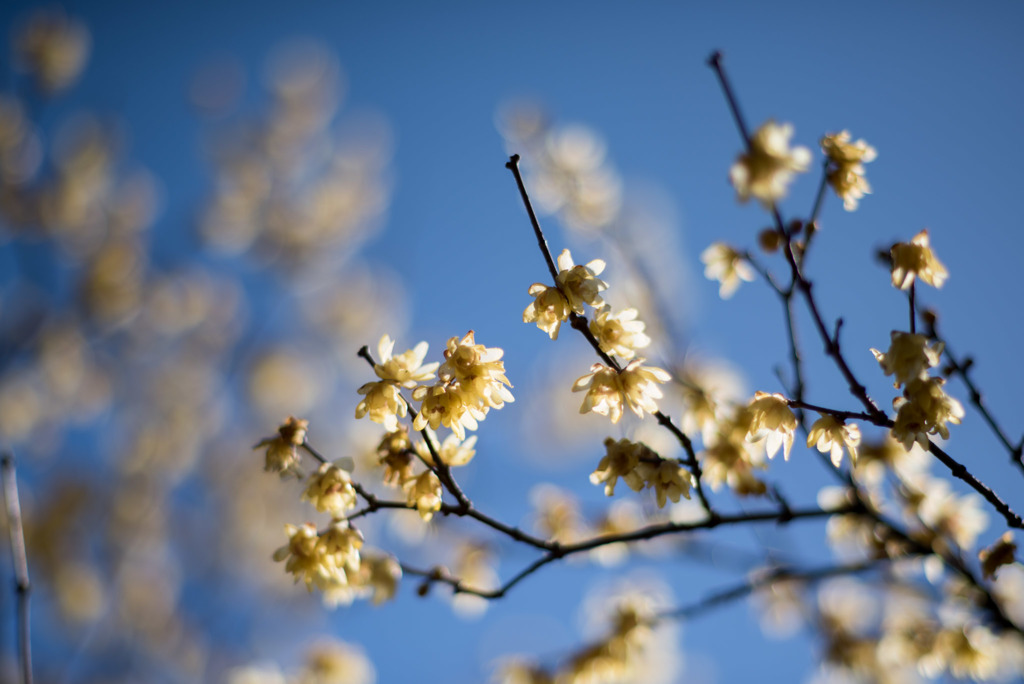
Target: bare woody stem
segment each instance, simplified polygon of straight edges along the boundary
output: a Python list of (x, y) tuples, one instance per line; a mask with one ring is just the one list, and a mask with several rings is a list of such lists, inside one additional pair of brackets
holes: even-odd
[(8, 453), (3, 456), (0, 462), (10, 541), (16, 584), (16, 616), (18, 627), (19, 659), (23, 684), (31, 684), (33, 679), (31, 649), (30, 612), (29, 601), (32, 587), (29, 576), (20, 504), (19, 500), (14, 459), (13, 455)]
[(404, 565), (403, 569), (409, 574), (423, 577), (431, 582), (437, 582), (449, 585), (458, 593), (466, 593), (489, 599), (500, 599), (525, 579), (547, 565), (566, 557), (590, 551), (611, 544), (643, 541), (666, 535), (698, 530), (708, 530), (721, 526), (768, 522), (782, 524), (797, 519), (811, 519), (840, 514), (859, 512), (859, 506), (847, 506), (833, 509), (812, 508), (788, 510), (784, 513), (776, 511), (718, 516), (694, 523), (663, 523), (655, 524), (627, 533), (599, 536), (572, 544), (565, 544), (549, 551), (528, 565), (497, 589), (489, 590), (472, 587), (449, 575), (440, 575), (435, 571), (418, 570)]
[[(1007, 450), (1013, 463), (1024, 472), (1024, 438), (1016, 444), (1012, 443), (1006, 431), (1002, 428), (984, 402), (983, 394), (973, 380), (970, 373), (973, 366), (973, 360), (969, 357), (961, 359), (951, 349), (948, 341), (939, 334), (934, 316), (924, 317), (927, 335), (932, 338), (942, 340), (944, 347), (944, 353), (950, 369), (961, 378), (969, 393), (969, 399), (972, 405), (976, 408), (997, 438)], [(918, 312), (924, 314), (919, 306)]]

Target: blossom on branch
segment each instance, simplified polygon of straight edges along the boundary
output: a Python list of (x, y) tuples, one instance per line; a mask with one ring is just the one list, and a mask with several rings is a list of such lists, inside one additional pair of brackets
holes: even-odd
[(488, 409), (478, 407), (471, 397), (467, 396), (462, 386), (458, 384), (449, 384), (443, 381), (429, 387), (419, 386), (413, 392), (413, 399), (422, 402), (421, 408), (413, 423), (413, 429), (422, 430), (428, 425), (436, 431), (440, 426), (448, 427), (460, 439), (465, 439), (465, 429), (476, 430), (478, 426), (478, 421), (483, 420)]
[(850, 134), (846, 129), (838, 133), (824, 136), (821, 141), (822, 150), (830, 161), (826, 173), (826, 180), (844, 202), (844, 208), (848, 211), (853, 211), (857, 208), (859, 200), (866, 194), (870, 194), (871, 188), (864, 175), (863, 163), (872, 162), (877, 156), (876, 150), (862, 139), (851, 144)]
[(916, 378), (906, 384), (903, 396), (894, 400), (894, 406), (898, 412), (892, 430), (893, 436), (909, 450), (915, 441), (921, 444), (922, 448), (928, 449), (928, 434), (938, 435), (945, 439), (950, 438), (947, 423), (959, 424), (965, 414), (962, 405), (956, 400), (946, 394), (942, 388), (945, 382), (943, 378)]
[(284, 476), (291, 472), (299, 462), (298, 446), (302, 445), (305, 441), (309, 421), (290, 417), (279, 427), (277, 436), (263, 439), (255, 445), (254, 449), (266, 447), (264, 471), (278, 473)]
[(442, 490), (439, 478), (431, 470), (426, 470), (417, 477), (408, 481), (404, 486), (409, 506), (415, 507), (421, 517), (425, 522), (429, 522), (436, 511), (440, 510), (442, 502)]
[(638, 468), (642, 458), (655, 459), (659, 457), (644, 444), (631, 442), (627, 439), (614, 440), (610, 437), (605, 439), (606, 454), (599, 463), (596, 470), (590, 475), (591, 484), (605, 483), (605, 496), (613, 496), (617, 480), (621, 477), (632, 490), (637, 491), (643, 488), (644, 479)]
[(941, 288), (948, 275), (947, 269), (935, 256), (930, 247), (929, 235), (926, 228), (913, 237), (910, 243), (897, 243), (893, 245), (890, 252), (892, 264), (892, 282), (894, 287), (905, 290), (911, 286), (916, 278), (936, 288)]
[(559, 288), (546, 286), (541, 283), (535, 283), (530, 286), (528, 293), (536, 299), (523, 312), (523, 323), (536, 322), (539, 329), (549, 334), (550, 339), (557, 339), (561, 323), (568, 319), (570, 311), (569, 303), (565, 296)]
[(572, 392), (587, 391), (580, 409), (581, 415), (590, 411), (609, 417), (612, 423), (617, 423), (622, 417), (624, 400), (622, 386), (618, 373), (614, 369), (599, 363), (594, 363), (590, 373), (576, 380), (572, 387)]
[(374, 371), (382, 380), (394, 382), (410, 390), (418, 384), (430, 381), (438, 367), (439, 363), (422, 364), (428, 350), (428, 344), (423, 340), (414, 348), (396, 356), (391, 355), (395, 342), (386, 333), (381, 339), (378, 346), (379, 362), (375, 364)]
[(277, 549), (273, 555), (274, 561), (286, 561), (285, 570), (293, 575), (296, 582), (303, 581), (310, 592), (314, 586), (322, 590), (330, 587), (332, 583), (347, 583), (346, 569), (359, 570), (359, 551), (363, 542), (361, 534), (344, 521), (335, 521), (322, 536), (312, 522), (297, 526), (286, 523), (285, 530), (289, 538), (288, 544)]
[(758, 391), (749, 406), (751, 421), (747, 436), (748, 440), (754, 442), (767, 438), (766, 449), (769, 458), (774, 457), (780, 446), (784, 446), (784, 458), (788, 460), (798, 422), (785, 397), (779, 393), (771, 394)]
[(872, 347), (871, 351), (887, 376), (895, 375), (894, 387), (898, 387), (912, 379), (926, 377), (928, 368), (938, 366), (945, 344), (939, 341), (929, 345), (928, 338), (923, 335), (896, 331), (892, 331), (890, 348), (885, 354)]
[(602, 350), (606, 353), (615, 355), (626, 360), (633, 359), (639, 349), (647, 347), (651, 342), (651, 338), (644, 333), (645, 323), (637, 320), (638, 312), (635, 308), (628, 308), (614, 314), (609, 307), (605, 306), (597, 312), (589, 327), (591, 332), (598, 341)]
[(605, 262), (600, 259), (593, 260), (584, 265), (575, 265), (569, 250), (565, 248), (556, 260), (559, 270), (556, 279), (557, 285), (567, 299), (570, 308), (575, 314), (584, 315), (584, 304), (598, 309), (605, 304), (599, 293), (608, 288), (607, 283), (597, 278), (605, 267)]
[(444, 353), (445, 361), (438, 370), (439, 378), (445, 382), (457, 381), (463, 395), (467, 402), (485, 411), (489, 408), (502, 408), (505, 402), (514, 402), (514, 398), (507, 388), (512, 387), (504, 373), (504, 365), (501, 360), (504, 351), (499, 348), (490, 348), (475, 343), (474, 331), (470, 330), (463, 338), (453, 337), (449, 339)]
[(719, 295), (724, 299), (730, 298), (739, 286), (741, 281), (752, 282), (755, 274), (748, 262), (733, 248), (723, 243), (713, 243), (701, 253), (701, 260), (705, 265), (705, 278), (720, 281)]
[(776, 201), (784, 197), (795, 173), (805, 172), (811, 160), (811, 152), (805, 147), (789, 148), (789, 142), (793, 132), (792, 124), (777, 124), (771, 119), (758, 129), (751, 138), (748, 151), (741, 155), (730, 170), (730, 179), (737, 192), (739, 201), (745, 203), (752, 197), (757, 198), (766, 208), (770, 208)]
[(302, 496), (302, 500), (307, 500), (315, 507), (318, 512), (330, 512), (332, 516), (339, 517), (356, 506), (357, 496), (349, 473), (338, 465), (333, 463), (325, 463), (310, 477), (307, 487)]
[(407, 406), (399, 390), (399, 386), (392, 381), (386, 380), (366, 383), (358, 389), (358, 393), (366, 397), (356, 406), (355, 417), (359, 419), (369, 414), (370, 420), (381, 424), (389, 431), (394, 431), (398, 429), (398, 418), (407, 415)]
[(808, 434), (807, 447), (815, 447), (820, 453), (829, 453), (833, 465), (838, 468), (841, 462), (844, 448), (850, 453), (851, 462), (855, 464), (857, 457), (857, 449), (861, 440), (861, 435), (858, 426), (854, 424), (848, 425), (832, 416), (824, 413), (812, 426)]

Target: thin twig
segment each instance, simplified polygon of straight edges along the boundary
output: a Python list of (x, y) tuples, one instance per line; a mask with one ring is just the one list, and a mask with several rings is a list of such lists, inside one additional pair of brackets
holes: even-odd
[(16, 477), (14, 458), (10, 453), (4, 455), (0, 461), (12, 556), (16, 582), (16, 617), (18, 625), (19, 653), (23, 684), (31, 684), (33, 680), (32, 667), (30, 629), (30, 609), (29, 602), (31, 590), (21, 512)]

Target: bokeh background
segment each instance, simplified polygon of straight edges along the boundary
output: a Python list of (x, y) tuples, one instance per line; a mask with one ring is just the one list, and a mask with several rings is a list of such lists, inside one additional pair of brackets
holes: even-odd
[[(601, 169), (593, 220), (568, 215), (553, 196), (542, 219), (554, 252), (570, 246), (577, 263), (604, 257), (614, 303), (638, 305), (656, 340), (651, 359), (671, 368), (690, 358), (729, 366), (747, 390), (779, 391), (786, 346), (781, 308), (766, 286), (747, 284), (727, 302), (702, 275), (699, 253), (714, 240), (752, 248), (768, 217), (756, 204), (738, 205), (726, 177), (741, 143), (706, 57), (720, 48), (751, 125), (773, 118), (794, 123), (796, 142), (816, 150), (820, 135), (845, 128), (880, 151), (867, 173), (874, 190), (852, 214), (828, 197), (810, 271), (827, 317), (842, 316), (848, 359), (882, 404), (894, 395), (869, 352), (906, 324), (906, 305), (874, 253), (925, 228), (952, 277), (941, 291), (921, 291), (957, 353), (975, 356), (975, 376), (997, 416), (1019, 435), (1022, 225), (1016, 205), (1024, 179), (1024, 139), (1016, 133), (1024, 112), (1024, 10), (1019, 3), (507, 3), (76, 3), (65, 15), (80, 24), (81, 75), (41, 92), (8, 47), (24, 30), (37, 4), (13, 0), (0, 6), (4, 105), (19, 99), (23, 126), (0, 131), (6, 154), (0, 250), (0, 441), (18, 457), (29, 535), (39, 681), (225, 681), (253, 662), (294, 671), (312, 643), (328, 637), (359, 645), (382, 681), (484, 682), (501, 656), (520, 652), (551, 661), (601, 630), (593, 608), (622, 584), (654, 587), (667, 605), (684, 605), (742, 578), (764, 554), (811, 562), (827, 558), (821, 523), (739, 530), (648, 549), (625, 564), (556, 563), (481, 612), (454, 606), (440, 588), (421, 599), (408, 578), (393, 603), (329, 608), (292, 582), (269, 556), (283, 541), (282, 524), (312, 517), (296, 483), (265, 474), (253, 445), (290, 413), (311, 419), (310, 439), (330, 457), (350, 456), (367, 467), (380, 426), (352, 420), (358, 386), (373, 376), (355, 351), (389, 332), (402, 350), (426, 339), (436, 361), (447, 338), (475, 329), (478, 342), (502, 348), (517, 402), (488, 415), (479, 432), (478, 455), (459, 476), (476, 502), (499, 518), (529, 527), (541, 480), (573, 492), (587, 518), (596, 518), (609, 503), (588, 481), (606, 437), (642, 434), (639, 425), (610, 426), (602, 416), (576, 416), (579, 398), (568, 388), (594, 361), (591, 350), (567, 330), (556, 343), (521, 319), (529, 285), (547, 274), (505, 160), (520, 151), (529, 178), (538, 161), (509, 141), (538, 121), (573, 156)], [(679, 651), (645, 681), (799, 681), (815, 676), (816, 643), (804, 634), (782, 640), (763, 635), (755, 608), (741, 601), (670, 632)], [(535, 556), (466, 525), (432, 525), (395, 513), (365, 523), (367, 542), (420, 565), (455, 564), (463, 534), (485, 545), (496, 575), (506, 579)], [(1024, 502), (1004, 453), (971, 410), (949, 446), (953, 454), (1019, 508)], [(800, 448), (768, 471), (793, 503), (811, 504), (830, 476)], [(810, 402), (854, 408), (803, 319)], [(782, 208), (788, 216), (807, 212), (818, 184), (813, 172), (798, 180)], [(0, 636), (10, 667), (15, 623), (3, 619)], [(724, 507), (758, 506), (721, 492)], [(13, 615), (13, 595), (4, 595), (0, 610)]]

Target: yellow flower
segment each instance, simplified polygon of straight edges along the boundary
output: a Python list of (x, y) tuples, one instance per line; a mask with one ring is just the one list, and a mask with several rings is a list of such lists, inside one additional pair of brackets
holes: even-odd
[(748, 440), (754, 442), (767, 437), (766, 450), (769, 458), (774, 457), (780, 446), (784, 446), (784, 456), (787, 461), (794, 440), (797, 420), (789, 406), (787, 398), (780, 394), (770, 394), (757, 391), (749, 406), (751, 421), (747, 436)]
[(375, 373), (383, 380), (394, 382), (403, 387), (411, 389), (419, 383), (426, 382), (432, 379), (440, 363), (436, 362), (421, 366), (429, 347), (426, 342), (421, 342), (413, 349), (396, 356), (392, 356), (395, 341), (385, 334), (379, 342), (378, 349), (380, 361), (374, 366)]
[(907, 383), (903, 397), (898, 398), (893, 402), (898, 412), (892, 431), (893, 436), (909, 450), (915, 440), (924, 448), (928, 447), (928, 434), (938, 435), (945, 439), (949, 438), (947, 423), (959, 424), (965, 415), (962, 405), (943, 391), (942, 387), (946, 381), (941, 378), (916, 378)]
[(505, 402), (514, 402), (514, 398), (506, 387), (512, 387), (504, 373), (504, 365), (501, 360), (504, 351), (499, 348), (489, 348), (474, 342), (474, 331), (470, 330), (461, 340), (455, 336), (449, 339), (444, 353), (445, 361), (438, 371), (439, 377), (446, 382), (457, 381), (461, 388), (462, 395), (466, 401), (483, 409), (492, 408), (502, 408)]
[(617, 423), (622, 417), (624, 400), (623, 391), (618, 374), (615, 370), (600, 363), (595, 363), (591, 368), (590, 373), (576, 380), (572, 387), (573, 392), (588, 390), (579, 412), (583, 414), (592, 411), (609, 417), (612, 423)]
[[(442, 462), (449, 466), (457, 467), (468, 464), (476, 454), (474, 447), (477, 440), (477, 435), (471, 436), (463, 441), (452, 433), (437, 447), (438, 456)], [(433, 463), (433, 458), (426, 443), (418, 440), (415, 445), (416, 452), (428, 463)], [(433, 434), (429, 433), (435, 444), (436, 440)]]
[(279, 473), (283, 476), (290, 472), (300, 462), (297, 447), (304, 443), (309, 421), (295, 418), (290, 416), (278, 429), (278, 436), (261, 440), (254, 448), (266, 447), (265, 466), (264, 471), (269, 472)]
[(524, 310), (523, 319), (524, 323), (536, 322), (539, 329), (549, 334), (550, 339), (557, 339), (561, 323), (567, 320), (570, 312), (568, 300), (557, 287), (549, 287), (539, 283), (531, 285), (528, 293), (536, 299)]
[(948, 276), (948, 272), (946, 268), (935, 256), (930, 247), (928, 230), (924, 229), (913, 238), (910, 243), (896, 243), (891, 249), (892, 271), (892, 282), (894, 286), (904, 290), (909, 288), (916, 278), (920, 278), (923, 282), (940, 289)]
[(654, 461), (659, 457), (644, 444), (631, 442), (627, 439), (615, 440), (610, 437), (603, 442), (606, 448), (606, 454), (599, 463), (597, 468), (590, 476), (591, 483), (596, 485), (605, 482), (605, 496), (613, 496), (615, 486), (620, 476), (629, 487), (635, 491), (642, 490), (644, 483), (644, 479), (638, 469), (642, 458), (646, 457)]
[(468, 397), (460, 385), (440, 382), (431, 387), (421, 386), (416, 388), (413, 393), (413, 399), (422, 402), (420, 410), (413, 423), (414, 430), (422, 430), (428, 425), (436, 431), (441, 425), (448, 427), (460, 439), (465, 439), (465, 429), (476, 430), (478, 426), (478, 421), (484, 419), (487, 409), (478, 407), (473, 401), (473, 397)]
[(23, 68), (30, 73), (39, 88), (49, 95), (72, 84), (84, 68), (90, 47), (90, 35), (82, 24), (69, 18), (61, 10), (37, 11), (15, 37), (15, 53)]
[(729, 299), (739, 286), (741, 281), (751, 282), (754, 278), (754, 271), (743, 257), (731, 247), (722, 243), (713, 243), (701, 254), (701, 259), (705, 266), (705, 277), (712, 280), (717, 280), (721, 283), (720, 288), (720, 296), (724, 299)]
[(368, 414), (371, 420), (381, 424), (389, 431), (394, 431), (398, 429), (398, 418), (407, 415), (407, 407), (398, 387), (393, 381), (368, 382), (359, 388), (358, 393), (366, 396), (356, 407), (355, 417), (359, 419)]
[(362, 545), (362, 535), (343, 521), (336, 521), (322, 537), (312, 522), (297, 526), (286, 523), (285, 531), (289, 538), (288, 543), (275, 551), (273, 558), (278, 562), (286, 560), (285, 571), (294, 575), (296, 582), (303, 581), (310, 592), (314, 586), (323, 590), (336, 583), (347, 583), (345, 567), (359, 568), (359, 549)]
[(849, 131), (844, 130), (837, 134), (826, 135), (821, 141), (821, 148), (830, 161), (826, 176), (827, 180), (844, 203), (844, 207), (848, 212), (857, 209), (859, 199), (872, 191), (864, 175), (863, 163), (872, 162), (877, 156), (877, 151), (862, 139), (851, 144)]
[(318, 512), (330, 512), (332, 516), (339, 517), (346, 511), (354, 508), (357, 503), (356, 492), (352, 485), (352, 481), (348, 472), (335, 464), (327, 463), (320, 466), (317, 472), (311, 475), (306, 489), (302, 496), (302, 500), (308, 500), (315, 507)]
[(636, 320), (638, 313), (635, 308), (628, 308), (616, 314), (612, 313), (610, 308), (606, 306), (597, 312), (595, 317), (589, 325), (590, 330), (598, 341), (602, 350), (608, 354), (613, 354), (627, 360), (634, 358), (637, 350), (648, 346), (652, 340), (644, 333), (645, 325), (642, 321)]
[(861, 440), (860, 430), (857, 425), (853, 424), (848, 425), (827, 414), (823, 414), (812, 426), (809, 432), (807, 442), (808, 447), (814, 446), (821, 453), (829, 452), (833, 464), (838, 468), (841, 462), (844, 447), (849, 451), (852, 463), (857, 461), (857, 449)]
[(605, 261), (598, 259), (593, 260), (584, 265), (575, 265), (569, 250), (565, 248), (556, 261), (559, 269), (556, 279), (556, 283), (566, 298), (572, 311), (580, 315), (584, 313), (584, 304), (597, 308), (603, 306), (604, 302), (599, 293), (608, 287), (605, 282), (596, 277), (605, 269)]
[(408, 505), (415, 507), (424, 521), (429, 522), (436, 511), (440, 510), (442, 503), (442, 490), (440, 480), (432, 471), (426, 470), (417, 477), (407, 482), (405, 486)]
[(945, 343), (937, 342), (929, 346), (928, 339), (923, 335), (892, 331), (890, 349), (884, 354), (872, 347), (871, 351), (882, 367), (886, 375), (895, 375), (894, 387), (898, 387), (912, 379), (926, 377), (927, 369), (938, 365)]
[(658, 508), (664, 508), (668, 500), (678, 504), (680, 496), (690, 499), (690, 489), (692, 478), (689, 472), (676, 462), (668, 459), (661, 459), (657, 466), (648, 462), (644, 462), (641, 469), (647, 486), (654, 489)]
[(1007, 531), (992, 545), (980, 551), (978, 555), (981, 565), (984, 578), (992, 580), (1000, 567), (1014, 563), (1017, 548), (1011, 531)]
[(641, 364), (646, 360), (639, 357), (630, 362), (621, 372), (619, 376), (623, 394), (630, 408), (638, 417), (643, 418), (644, 411), (653, 414), (659, 410), (655, 400), (660, 399), (663, 395), (656, 383), (664, 384), (672, 378), (665, 370), (655, 367), (645, 367)]
[(403, 425), (400, 429), (387, 433), (378, 446), (377, 453), (379, 464), (385, 466), (383, 479), (384, 484), (392, 487), (401, 485), (413, 475), (412, 470), (413, 454), (407, 428)]
[(753, 195), (766, 207), (771, 207), (775, 201), (785, 196), (787, 188), (795, 173), (806, 171), (811, 159), (811, 152), (805, 147), (788, 148), (793, 132), (791, 124), (777, 124), (770, 119), (756, 131), (750, 141), (750, 149), (739, 157), (730, 170), (730, 179), (737, 192), (740, 202), (747, 202)]

